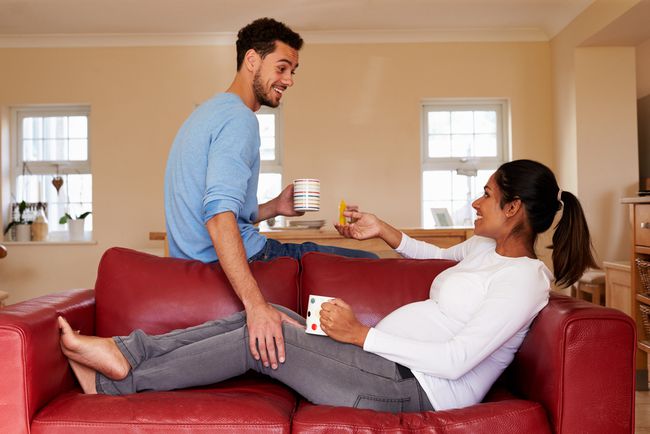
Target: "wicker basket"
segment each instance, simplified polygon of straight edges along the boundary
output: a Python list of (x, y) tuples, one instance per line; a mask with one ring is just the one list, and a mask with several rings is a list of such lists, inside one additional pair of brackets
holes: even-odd
[(646, 339), (650, 339), (650, 306), (642, 304), (638, 304), (641, 312), (642, 322), (644, 328)]
[(637, 289), (637, 292), (647, 297), (650, 297), (650, 262), (642, 259), (636, 258), (636, 264), (640, 278), (640, 284)]

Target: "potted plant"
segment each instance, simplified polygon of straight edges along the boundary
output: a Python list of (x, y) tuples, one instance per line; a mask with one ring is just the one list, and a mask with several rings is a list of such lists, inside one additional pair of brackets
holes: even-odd
[(10, 222), (4, 232), (4, 235), (15, 226), (15, 233), (14, 240), (20, 242), (31, 241), (31, 228), (29, 222), (26, 221), (24, 217), (24, 213), (27, 207), (26, 201), (22, 200), (18, 207), (19, 215), (18, 220)]
[(88, 211), (78, 215), (75, 219), (68, 213), (66, 213), (60, 218), (59, 223), (62, 224), (68, 224), (69, 236), (70, 240), (79, 241), (84, 239), (84, 230), (85, 218), (92, 213)]

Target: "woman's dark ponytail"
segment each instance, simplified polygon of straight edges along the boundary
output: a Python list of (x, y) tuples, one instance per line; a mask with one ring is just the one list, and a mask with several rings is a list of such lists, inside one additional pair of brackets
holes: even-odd
[(590, 235), (582, 208), (577, 198), (572, 194), (560, 190), (553, 172), (547, 167), (539, 162), (523, 159), (505, 163), (496, 170), (494, 178), (501, 192), (501, 207), (518, 198), (524, 205), (528, 222), (532, 233), (531, 243), (534, 245), (537, 235), (549, 229), (553, 222), (557, 212), (561, 210), (562, 214), (553, 236), (553, 249), (552, 258), (556, 283), (559, 287), (567, 287), (580, 279), (584, 271), (589, 267), (598, 268), (593, 256)]
[(572, 193), (564, 191), (560, 193), (563, 206), (561, 217), (555, 228), (552, 240), (553, 244), (552, 260), (557, 287), (567, 287), (579, 280), (586, 268), (598, 268), (592, 252), (591, 238), (583, 210), (578, 200)]

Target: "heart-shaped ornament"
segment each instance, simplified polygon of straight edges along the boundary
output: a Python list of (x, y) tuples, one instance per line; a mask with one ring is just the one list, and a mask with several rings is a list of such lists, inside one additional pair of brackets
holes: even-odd
[(56, 188), (57, 192), (58, 193), (64, 182), (62, 177), (58, 176), (56, 176), (51, 181), (54, 187)]

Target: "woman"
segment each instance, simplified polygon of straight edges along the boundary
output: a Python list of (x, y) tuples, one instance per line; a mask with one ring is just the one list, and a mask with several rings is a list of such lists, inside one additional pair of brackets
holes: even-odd
[[(345, 302), (339, 299), (323, 304), (321, 315), (322, 328), (330, 337), (307, 336), (301, 327), (285, 323), (284, 331), (287, 359), (279, 366), (270, 368), (253, 359), (248, 350), (245, 313), (239, 313), (229, 318), (153, 337), (136, 330), (129, 337), (100, 338), (76, 335), (63, 318), (59, 319), (62, 332), (61, 345), (86, 393), (126, 394), (147, 390), (167, 390), (214, 383), (244, 373), (248, 368), (264, 373), (288, 385), (314, 403), (347, 406), (397, 412), (457, 408), (479, 403), (493, 383), (512, 360), (535, 316), (546, 305), (552, 274), (536, 256), (534, 248), (537, 235), (549, 229), (558, 211), (563, 210), (553, 238), (553, 262), (557, 285), (567, 286), (576, 281), (587, 267), (595, 266), (586, 222), (579, 201), (570, 193), (561, 191), (552, 172), (542, 164), (527, 159), (503, 164), (488, 181), (483, 195), (472, 204), (477, 213), (474, 238), (446, 250), (412, 239), (371, 214), (350, 211), (345, 214), (358, 220), (352, 224), (336, 227), (343, 236), (358, 239), (381, 238), (407, 258), (452, 258), (460, 263), (439, 274), (432, 283), (430, 299), (406, 305), (394, 311), (372, 328), (361, 325)], [(296, 313), (285, 310), (294, 320), (305, 323)]]

